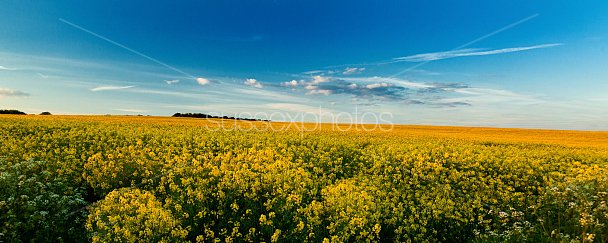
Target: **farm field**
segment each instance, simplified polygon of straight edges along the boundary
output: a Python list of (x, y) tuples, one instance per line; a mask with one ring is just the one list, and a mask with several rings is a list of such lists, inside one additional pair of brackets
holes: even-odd
[(499, 242), (503, 241), (558, 242), (608, 242), (608, 132), (563, 131), (458, 127), (387, 125), (369, 132), (356, 126), (229, 121), (186, 118), (102, 116), (29, 116), (2, 115), (0, 122), (0, 242), (45, 241), (71, 242), (78, 241), (106, 242), (110, 241), (201, 242), (357, 242), (361, 241), (414, 242)]

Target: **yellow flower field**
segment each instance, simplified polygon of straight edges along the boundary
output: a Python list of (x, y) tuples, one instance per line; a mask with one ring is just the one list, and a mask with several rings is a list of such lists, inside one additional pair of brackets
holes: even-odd
[(608, 242), (608, 132), (555, 131), (541, 130), (421, 126), (385, 126), (371, 130), (360, 126), (254, 122), (158, 117), (84, 116), (7, 116), (0, 117), (0, 241), (67, 241), (248, 242), (291, 242), (295, 241), (334, 242), (384, 241), (441, 242), (549, 241)]

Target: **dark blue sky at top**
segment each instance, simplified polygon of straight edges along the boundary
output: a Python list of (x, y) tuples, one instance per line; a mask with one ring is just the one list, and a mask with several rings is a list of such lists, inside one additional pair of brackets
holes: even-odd
[[(78, 56), (83, 58), (136, 59), (140, 58), (59, 22), (59, 17), (94, 31), (137, 50), (178, 66), (208, 69), (227, 72), (247, 72), (264, 70), (282, 72), (297, 72), (331, 65), (377, 61), (405, 55), (451, 49), (517, 20), (537, 13), (541, 16), (533, 22), (479, 44), (484, 47), (509, 47), (516, 40), (517, 44), (525, 45), (568, 40), (573, 33), (585, 33), (586, 29), (581, 27), (580, 23), (601, 25), (607, 23), (593, 20), (605, 20), (606, 6), (594, 7), (592, 2), (559, 1), (327, 1), (70, 1), (8, 1), (9, 7), (1, 11), (5, 19), (3, 36), (17, 38), (22, 41), (12, 42), (12, 38), (4, 38), (0, 41), (6, 48), (29, 52)], [(26, 29), (16, 29), (22, 25), (31, 25)]]

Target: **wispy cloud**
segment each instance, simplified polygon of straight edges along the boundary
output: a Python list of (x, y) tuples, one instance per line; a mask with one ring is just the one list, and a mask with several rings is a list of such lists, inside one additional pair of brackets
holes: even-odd
[(331, 81), (332, 79), (331, 77), (327, 77), (316, 75), (318, 76), (313, 76), (312, 81), (309, 83), (314, 85)]
[(140, 52), (108, 38), (93, 31), (87, 29), (79, 25), (66, 20), (62, 18), (57, 19), (66, 24), (96, 37), (114, 45), (120, 47), (141, 57), (145, 58), (162, 66), (184, 75), (190, 78), (195, 78), (194, 76), (181, 70), (177, 68), (167, 64), (150, 56), (144, 54)]
[(387, 83), (375, 83), (373, 84), (369, 84), (365, 86), (368, 89), (373, 89), (389, 87), (395, 86), (394, 85)]
[(416, 82), (404, 79), (389, 77), (374, 76), (370, 77), (359, 77), (355, 78), (349, 77), (344, 77), (340, 79), (351, 82), (370, 83), (388, 83), (407, 88), (419, 89), (430, 88), (435, 87), (435, 85), (421, 82)]
[[(346, 67), (343, 69), (337, 69), (319, 70), (315, 70), (304, 72), (301, 74), (308, 75), (315, 75), (319, 76), (330, 75), (340, 75), (338, 74), (346, 75), (350, 75), (357, 74), (361, 73), (367, 69), (364, 67), (349, 67), (349, 65), (338, 65), (340, 66), (325, 67), (328, 68), (335, 68), (341, 66)], [(354, 65), (363, 65), (361, 64), (351, 64)]]
[(0, 70), (4, 70), (9, 71), (18, 70), (15, 68), (11, 68), (3, 66), (0, 66)]
[(141, 113), (146, 112), (145, 110), (135, 109), (117, 108), (119, 109), (114, 109), (112, 110), (125, 112), (132, 113)]
[(6, 88), (0, 88), (0, 98), (5, 97), (24, 97), (29, 96), (29, 94), (18, 90), (14, 90)]
[(545, 48), (554, 47), (562, 45), (561, 43), (554, 43), (550, 44), (546, 44), (530, 46), (522, 47), (516, 47), (490, 50), (482, 48), (472, 48), (456, 50), (440, 52), (426, 53), (418, 54), (409, 56), (394, 58), (392, 62), (423, 62), (446, 59), (450, 58), (472, 56), (480, 56), (501, 54), (515, 52)]
[(542, 102), (539, 98), (531, 95), (522, 94), (518, 93), (508, 90), (485, 88), (478, 88), (471, 87), (467, 88), (459, 88), (452, 90), (456, 93), (462, 95), (462, 97), (453, 98), (445, 99), (446, 101), (457, 102), (466, 102), (475, 105), (488, 104), (492, 103), (515, 104), (534, 104)]
[(120, 90), (129, 89), (134, 87), (136, 86), (98, 86), (92, 89), (91, 90), (91, 91), (96, 92), (101, 91), (105, 91)]
[(307, 75), (311, 75), (320, 73), (324, 73), (326, 71), (320, 70), (311, 70), (313, 71), (308, 71), (301, 73)]
[(180, 82), (180, 80), (175, 79), (173, 80), (165, 80), (166, 83), (170, 85), (175, 84)]
[(413, 69), (415, 70), (411, 70), (411, 72), (416, 73), (422, 75), (435, 76), (442, 75), (442, 73), (434, 71), (427, 70), (423, 69)]
[(209, 80), (205, 78), (199, 77), (200, 78), (196, 78), (197, 83), (202, 86), (204, 86), (210, 83), (210, 81)]
[(327, 96), (333, 94), (331, 93), (335, 93), (332, 90), (328, 89), (311, 89), (311, 90), (306, 93), (306, 94), (311, 95), (323, 95)]
[(346, 67), (342, 73), (343, 75), (347, 75), (356, 74), (360, 73), (366, 70), (366, 68), (349, 67)]
[(251, 78), (249, 78), (244, 81), (244, 83), (245, 85), (250, 86), (256, 88), (262, 88), (263, 86), (260, 82), (255, 79)]
[(180, 91), (156, 90), (152, 89), (131, 89), (126, 91), (139, 94), (152, 95), (170, 96), (186, 98), (200, 100), (198, 99), (203, 99), (206, 97), (210, 97), (210, 95), (206, 95), (204, 96), (199, 93), (198, 93), (191, 91), (188, 92)]

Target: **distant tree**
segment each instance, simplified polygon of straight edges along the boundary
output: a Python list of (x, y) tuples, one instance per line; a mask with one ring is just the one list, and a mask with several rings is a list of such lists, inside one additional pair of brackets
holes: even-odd
[(10, 114), (21, 115), (25, 115), (27, 114), (18, 110), (0, 110), (0, 114)]
[(185, 117), (196, 118), (200, 118), (227, 119), (237, 120), (254, 121), (269, 121), (271, 120), (266, 120), (251, 118), (244, 118), (225, 116), (217, 116), (199, 113), (176, 113), (171, 117)]
[(41, 113), (39, 114), (41, 115), (52, 115), (50, 112), (46, 111)]

